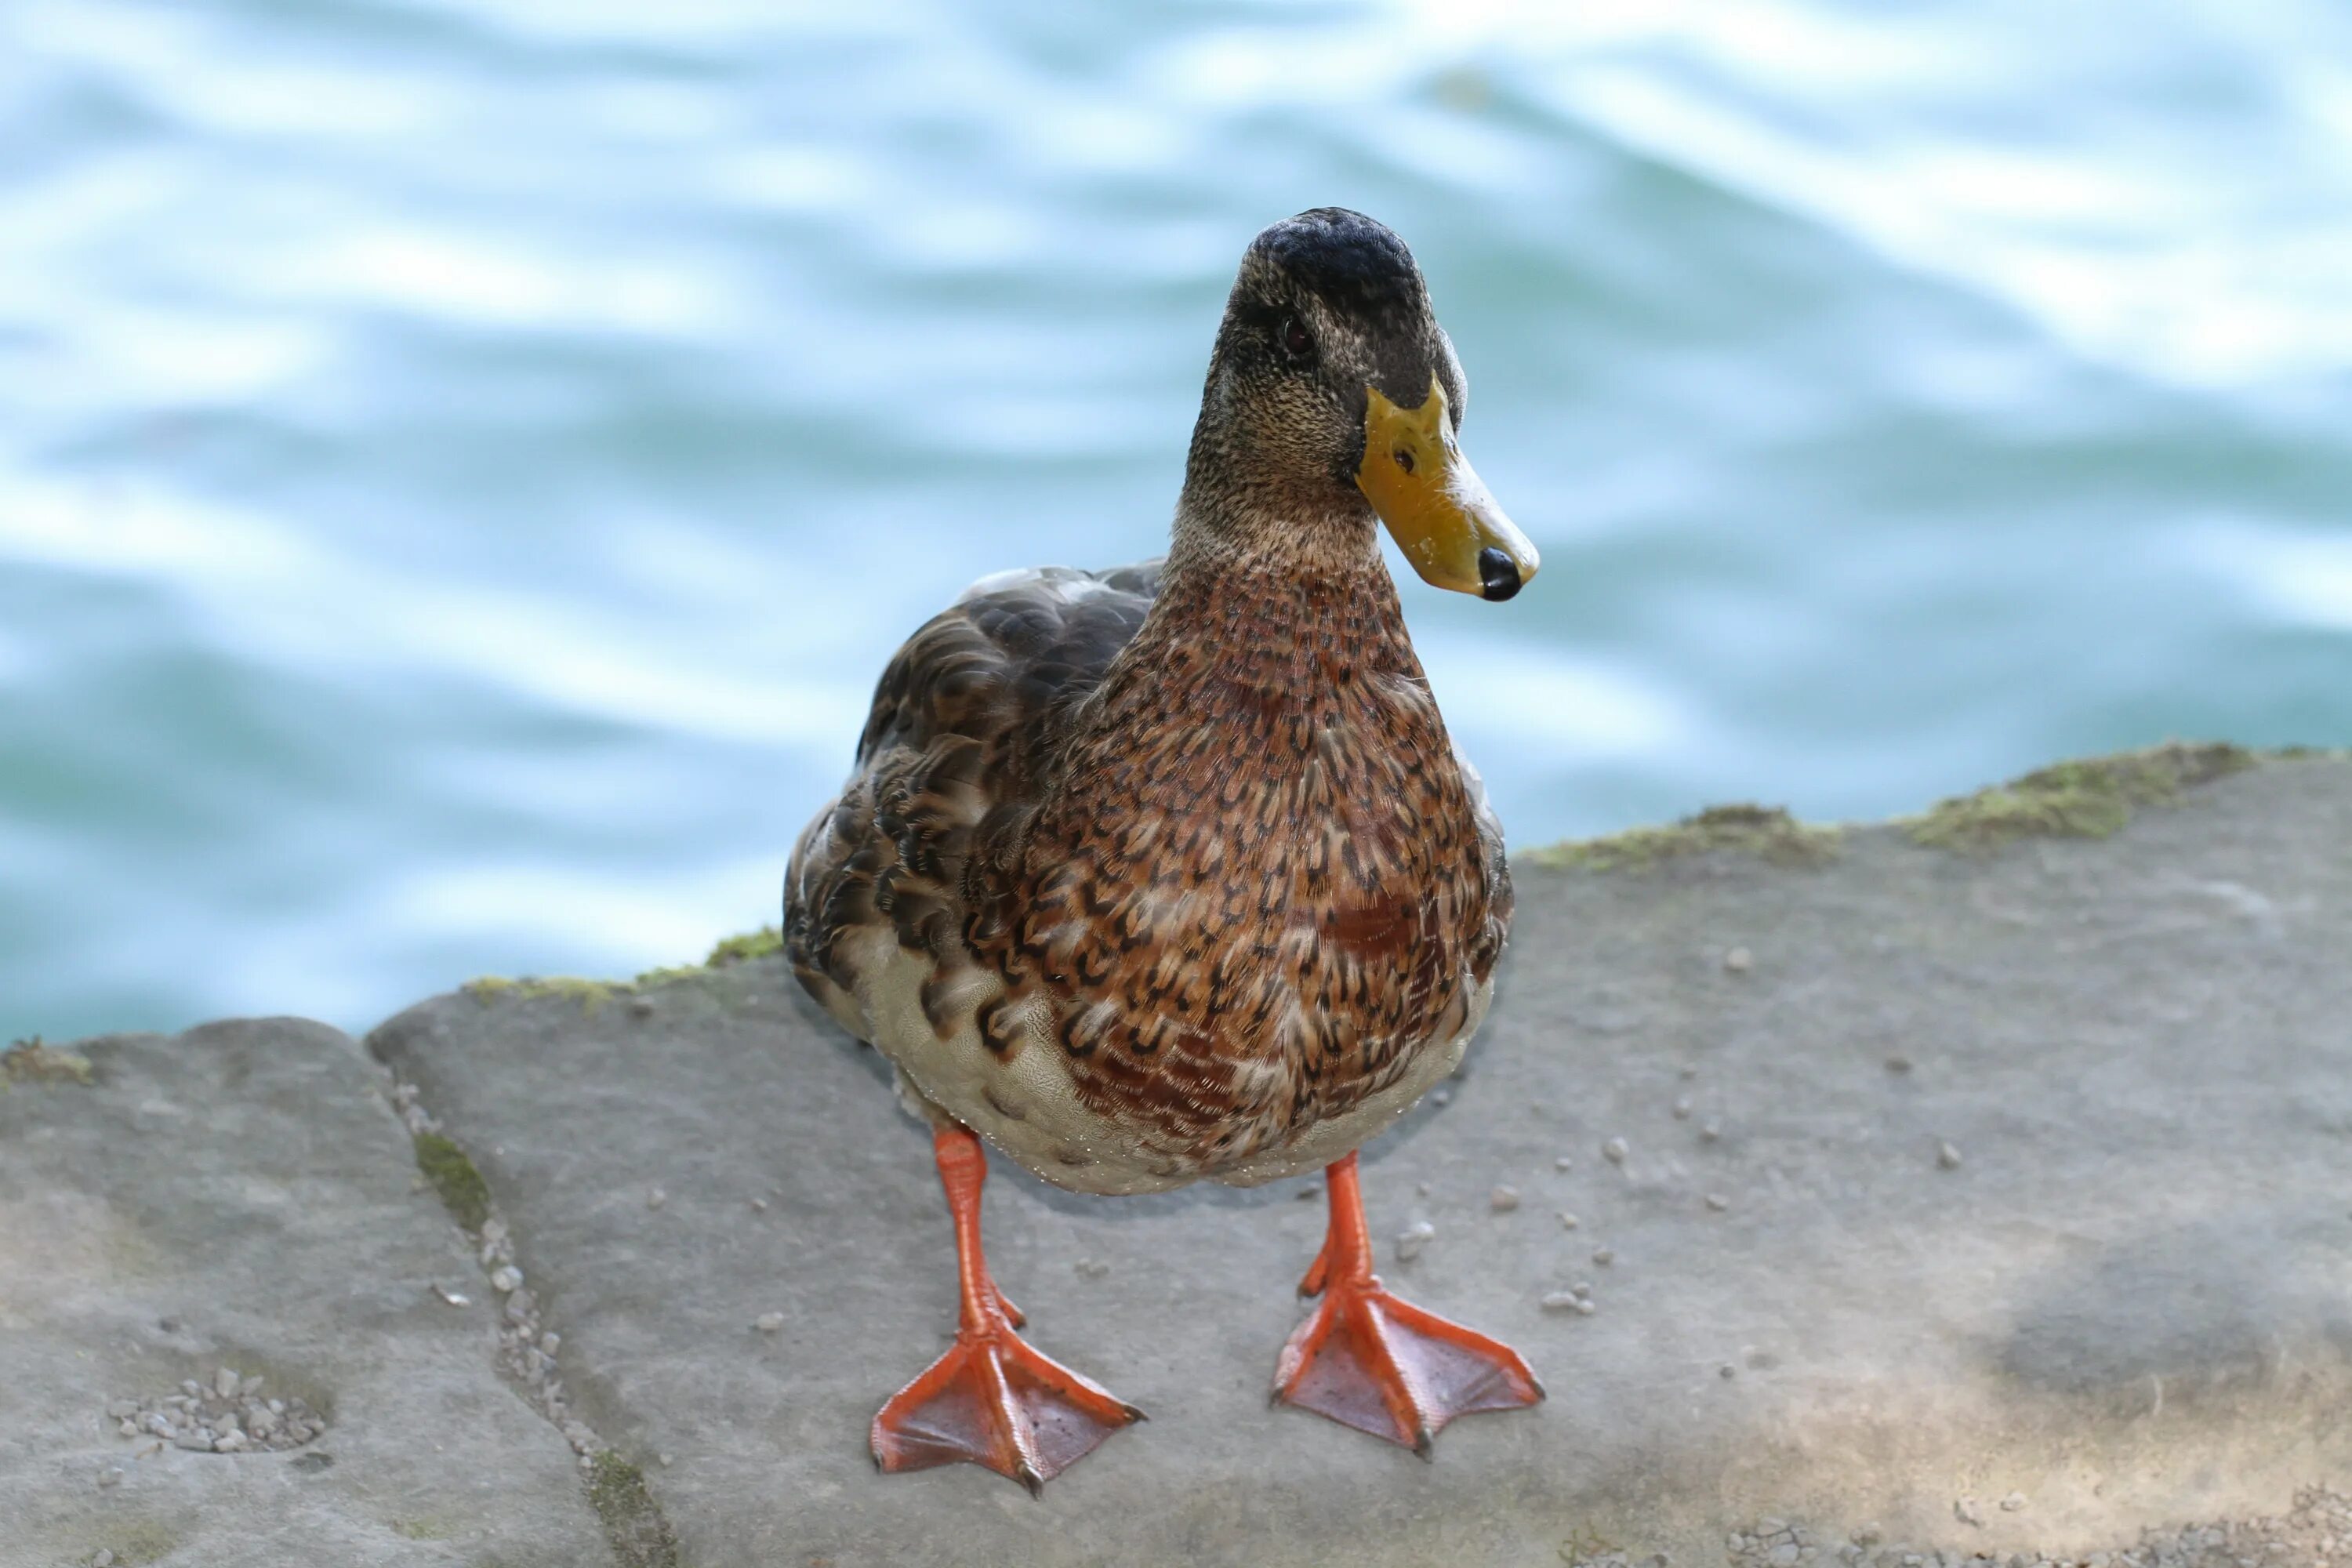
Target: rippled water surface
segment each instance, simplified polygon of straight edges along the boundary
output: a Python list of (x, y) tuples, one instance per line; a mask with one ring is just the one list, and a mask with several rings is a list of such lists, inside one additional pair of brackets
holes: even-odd
[(305, 1011), (355, 1027), (478, 972), (629, 972), (770, 918), (789, 841), (843, 773), (873, 676), (902, 636), (977, 574), (1022, 563), (1116, 563), (1160, 549), (1213, 329), (1241, 246), (1267, 220), (1327, 202), (1373, 212), (1414, 244), (1475, 388), (1465, 445), (1547, 558), (1544, 577), (1507, 608), (1406, 586), (1407, 611), (1441, 698), (1522, 844), (1759, 797), (1820, 818), (1884, 815), (2052, 757), (2187, 735), (2342, 743), (2352, 729), (2352, 14), (2324, 0), (1610, 3), (1555, 5), (779, 5), (773, 0), (14, 0), (0, 26), (0, 1035), (180, 1025), (227, 1011)]

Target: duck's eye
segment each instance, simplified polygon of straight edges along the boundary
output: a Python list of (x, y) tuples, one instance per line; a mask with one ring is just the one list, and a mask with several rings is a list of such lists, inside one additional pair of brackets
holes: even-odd
[(1312, 337), (1300, 321), (1295, 315), (1284, 318), (1281, 329), (1281, 340), (1285, 348), (1294, 358), (1304, 359), (1311, 353), (1314, 346)]

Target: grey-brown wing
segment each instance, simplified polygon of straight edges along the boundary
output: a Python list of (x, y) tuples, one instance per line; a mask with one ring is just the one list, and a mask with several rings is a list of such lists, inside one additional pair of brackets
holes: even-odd
[(1516, 905), (1502, 825), (1489, 799), (1482, 776), (1457, 742), (1454, 749), (1455, 761), (1475, 812), (1489, 893), (1489, 916), (1498, 939), (1507, 937)]
[(867, 1027), (854, 997), (858, 935), (888, 931), (901, 948), (928, 950), (944, 986), (962, 966), (964, 869), (982, 826), (1033, 804), (1062, 728), (1142, 623), (1160, 585), (1160, 561), (1098, 573), (1055, 567), (1009, 573), (982, 580), (907, 640), (880, 678), (848, 784), (803, 831), (786, 877), (783, 929), (787, 952), (802, 982), (847, 1026), (864, 1037)]

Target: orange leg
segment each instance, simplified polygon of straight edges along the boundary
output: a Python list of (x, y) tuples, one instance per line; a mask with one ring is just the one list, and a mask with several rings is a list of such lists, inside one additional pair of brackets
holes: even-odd
[(960, 1461), (977, 1463), (1024, 1484), (1032, 1493), (1123, 1426), (1143, 1418), (1142, 1412), (1034, 1351), (1014, 1333), (1024, 1318), (995, 1286), (985, 1263), (980, 1237), (980, 1200), (987, 1165), (981, 1141), (968, 1130), (957, 1128), (935, 1133), (935, 1156), (952, 1216), (960, 1261), (961, 1316), (954, 1345), (885, 1405), (872, 1425), (870, 1442), (875, 1462), (884, 1472), (918, 1469)]
[(1429, 1458), (1435, 1434), (1456, 1415), (1534, 1405), (1544, 1393), (1518, 1354), (1496, 1342), (1389, 1295), (1374, 1274), (1358, 1181), (1357, 1155), (1352, 1153), (1328, 1167), (1330, 1216), (1326, 1240), (1300, 1286), (1300, 1295), (1324, 1299), (1285, 1344), (1276, 1370), (1272, 1397), (1319, 1413), (1337, 1422), (1412, 1448)]

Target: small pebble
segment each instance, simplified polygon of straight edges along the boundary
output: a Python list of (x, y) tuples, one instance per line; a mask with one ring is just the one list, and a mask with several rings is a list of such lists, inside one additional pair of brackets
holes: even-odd
[(659, 1453), (656, 1457), (658, 1465), (666, 1468), (672, 1467), (675, 1461), (675, 1455), (668, 1453)]
[(1433, 1092), (1431, 1098), (1433, 1103), (1441, 1108), (1450, 1104), (1452, 1098), (1452, 1091), (1448, 1089), (1441, 1088)]
[(120, 1419), (137, 1415), (139, 1408), (138, 1402), (134, 1400), (121, 1399), (110, 1402), (106, 1408), (107, 1415), (111, 1418)]
[(1076, 1259), (1074, 1270), (1082, 1277), (1092, 1279), (1105, 1278), (1111, 1272), (1111, 1267), (1108, 1262), (1091, 1258)]
[(504, 1265), (494, 1270), (488, 1278), (493, 1289), (503, 1294), (512, 1292), (522, 1284), (522, 1276), (520, 1270), (510, 1265)]
[(1415, 1189), (1417, 1195), (1426, 1198), (1431, 1194), (1431, 1185), (1427, 1181), (1417, 1182)]
[(1490, 1208), (1496, 1213), (1505, 1213), (1516, 1210), (1520, 1205), (1520, 1195), (1517, 1189), (1509, 1185), (1498, 1184), (1490, 1192)]
[(119, 1486), (125, 1478), (125, 1473), (121, 1468), (115, 1466), (110, 1466), (100, 1472), (97, 1478), (97, 1486), (101, 1489), (110, 1489)]
[(1730, 1380), (1735, 1378), (1737, 1374), (1735, 1367), (1728, 1363), (1724, 1363), (1718, 1367), (1718, 1376), (1725, 1380)]
[(1907, 1056), (1899, 1053), (1886, 1057), (1885, 1063), (1885, 1068), (1890, 1072), (1897, 1075), (1907, 1074), (1913, 1070), (1914, 1063)]
[(174, 1446), (181, 1448), (194, 1451), (211, 1452), (215, 1444), (210, 1436), (201, 1432), (176, 1433), (172, 1439)]
[(1700, 1138), (1706, 1142), (1715, 1142), (1720, 1138), (1722, 1129), (1719, 1121), (1711, 1119), (1703, 1124), (1700, 1130)]
[(1554, 1291), (1542, 1296), (1540, 1305), (1548, 1311), (1572, 1312), (1581, 1315), (1592, 1315), (1597, 1309), (1595, 1305), (1589, 1298), (1580, 1296), (1571, 1291)]
[(214, 1392), (219, 1398), (227, 1399), (236, 1397), (240, 1383), (240, 1376), (235, 1370), (226, 1367), (216, 1369), (214, 1384)]
[(1578, 1228), (1580, 1223), (1579, 1216), (1570, 1211), (1560, 1211), (1557, 1217), (1563, 1229), (1571, 1230)]
[(1595, 1249), (1592, 1255), (1592, 1260), (1596, 1266), (1606, 1267), (1613, 1264), (1615, 1255), (1612, 1248), (1604, 1247)]
[(753, 1325), (756, 1331), (765, 1333), (775, 1333), (781, 1331), (786, 1321), (785, 1315), (779, 1311), (771, 1311), (756, 1317)]
[(1573, 1158), (1565, 1154), (1555, 1157), (1555, 1170), (1561, 1172), (1568, 1172), (1573, 1169)]
[(755, 1197), (750, 1200), (750, 1205), (754, 1212), (765, 1213), (770, 1206), (766, 1198)]
[(1425, 1246), (1436, 1234), (1434, 1226), (1426, 1220), (1416, 1222), (1395, 1237), (1395, 1252), (1400, 1262), (1409, 1262), (1418, 1256)]
[(2027, 1500), (2023, 1494), (2012, 1490), (2000, 1500), (1999, 1507), (2004, 1511), (2015, 1512), (2026, 1508)]
[(470, 1299), (463, 1293), (450, 1289), (436, 1281), (433, 1283), (432, 1288), (436, 1294), (446, 1304), (453, 1307), (464, 1307), (470, 1304)]
[(551, 1331), (541, 1333), (538, 1347), (543, 1354), (551, 1357), (557, 1354), (562, 1342), (562, 1336), (558, 1333)]
[(247, 1447), (247, 1440), (244, 1433), (233, 1429), (223, 1433), (215, 1438), (213, 1446), (216, 1452), (232, 1453), (240, 1451)]
[(1693, 1112), (1694, 1108), (1692, 1100), (1688, 1096), (1677, 1098), (1672, 1107), (1672, 1115), (1678, 1120), (1687, 1120)]
[(1719, 1193), (1709, 1193), (1705, 1195), (1705, 1202), (1707, 1208), (1713, 1211), (1721, 1212), (1727, 1210), (1729, 1204), (1727, 1196)]
[(649, 1191), (646, 1199), (646, 1206), (650, 1209), (657, 1210), (667, 1203), (667, 1195), (664, 1189), (656, 1185)]
[(1602, 1154), (1612, 1163), (1622, 1165), (1628, 1157), (1629, 1148), (1627, 1141), (1621, 1137), (1612, 1137), (1602, 1145)]
[(1983, 1521), (1972, 1499), (1962, 1497), (1954, 1500), (1953, 1510), (1956, 1518), (1964, 1523), (1973, 1526), (1981, 1526)]
[(1301, 1201), (1307, 1201), (1317, 1198), (1321, 1194), (1322, 1189), (1319, 1182), (1308, 1181), (1301, 1185), (1295, 1196)]
[(1753, 968), (1754, 959), (1752, 952), (1746, 946), (1735, 946), (1727, 952), (1723, 960), (1724, 969), (1734, 973), (1746, 973)]
[(1952, 1142), (1946, 1141), (1939, 1143), (1937, 1153), (1937, 1163), (1940, 1168), (1948, 1170), (1958, 1168), (1962, 1163), (1961, 1153)]
[(117, 1562), (116, 1554), (110, 1549), (100, 1549), (90, 1560), (91, 1568), (113, 1568)]

